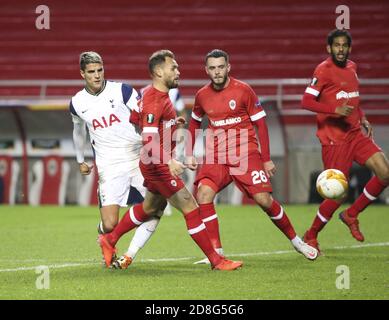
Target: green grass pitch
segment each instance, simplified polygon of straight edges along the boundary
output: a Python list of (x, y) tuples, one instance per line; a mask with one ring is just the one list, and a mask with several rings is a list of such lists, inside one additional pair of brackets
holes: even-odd
[[(58, 207), (0, 206), (0, 299), (159, 299), (177, 300), (188, 299), (221, 299), (389, 299), (389, 211), (387, 206), (371, 206), (360, 217), (361, 227), (366, 239), (364, 243), (358, 243), (351, 236), (348, 230), (335, 215), (318, 239), (325, 255), (312, 262), (295, 252), (290, 243), (259, 208), (250, 206), (239, 207), (217, 206), (221, 230), (221, 234), (225, 252), (229, 258), (244, 260), (244, 268), (231, 272), (211, 271), (209, 266), (192, 264), (203, 256), (187, 233), (184, 220), (176, 211), (172, 216), (163, 218), (155, 234), (128, 270), (111, 270), (102, 268), (100, 249), (96, 243), (98, 216), (98, 208)], [(318, 207), (312, 205), (298, 206), (290, 205), (285, 208), (297, 231), (301, 235), (311, 223)], [(48, 266), (49, 276), (49, 289), (38, 289), (36, 266)], [(119, 254), (126, 250), (133, 231), (122, 238), (118, 245)], [(349, 289), (343, 277), (347, 275), (343, 270), (349, 270)], [(346, 288), (337, 288), (336, 283), (343, 284)]]

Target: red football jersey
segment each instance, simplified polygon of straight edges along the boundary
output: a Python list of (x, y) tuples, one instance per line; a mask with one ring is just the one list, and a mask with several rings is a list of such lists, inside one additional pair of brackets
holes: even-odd
[(349, 60), (344, 68), (339, 67), (333, 63), (331, 56), (316, 67), (311, 84), (307, 88), (305, 92), (314, 95), (318, 102), (334, 107), (340, 106), (347, 100), (346, 104), (354, 107), (352, 114), (346, 117), (334, 114), (324, 113), (317, 113), (317, 124), (318, 126), (317, 135), (323, 145), (334, 144), (340, 144), (350, 141), (360, 129), (360, 121), (359, 98), (359, 83), (356, 71), (357, 68), (355, 63)]
[[(197, 121), (201, 121), (203, 116), (207, 115), (209, 122), (208, 128), (211, 129), (216, 138), (214, 139), (213, 150), (216, 159), (220, 159), (230, 153), (232, 148), (236, 148), (236, 152), (231, 154), (244, 156), (245, 150), (247, 150), (247, 155), (254, 151), (258, 152), (258, 143), (254, 127), (252, 122), (266, 116), (257, 96), (253, 90), (248, 84), (230, 77), (230, 81), (227, 87), (222, 90), (218, 91), (213, 88), (211, 83), (203, 87), (197, 92), (192, 113), (192, 117)], [(206, 144), (207, 154), (212, 145)]]
[(171, 158), (173, 150), (175, 147), (175, 141), (173, 141), (173, 135), (176, 129), (176, 114), (171, 101), (167, 92), (161, 92), (152, 86), (149, 86), (143, 91), (143, 95), (139, 102), (139, 108), (140, 128), (143, 134), (147, 134), (158, 133), (160, 140), (160, 163), (164, 163), (162, 156), (165, 151)]

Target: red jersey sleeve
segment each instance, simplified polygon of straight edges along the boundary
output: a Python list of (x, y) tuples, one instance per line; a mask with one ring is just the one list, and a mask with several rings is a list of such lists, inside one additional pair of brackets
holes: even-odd
[(258, 138), (261, 149), (261, 157), (264, 162), (270, 161), (270, 145), (267, 124), (266, 126), (265, 118), (266, 114), (260, 102), (258, 97), (250, 86), (247, 86), (247, 91), (246, 95), (248, 99), (247, 102), (247, 111), (251, 121), (258, 129)]
[(205, 113), (202, 107), (201, 102), (201, 98), (198, 93), (197, 95), (196, 93), (194, 105), (192, 109), (192, 111), (191, 118), (201, 123), (203, 117)]
[(191, 118), (189, 122), (189, 128), (188, 126), (189, 135), (186, 142), (186, 156), (193, 155), (193, 148), (197, 137), (198, 131), (199, 128), (200, 130), (202, 119), (205, 113), (201, 105), (199, 96), (200, 95), (196, 94), (195, 101), (192, 111)]
[(321, 64), (315, 70), (310, 85), (306, 88), (301, 104), (303, 108), (314, 112), (321, 113), (335, 113), (336, 106), (332, 106), (322, 103), (318, 102), (317, 100), (321, 92), (329, 83), (329, 79), (326, 73), (327, 68)]
[(159, 125), (162, 114), (163, 108), (156, 106), (158, 105), (150, 104), (145, 105), (147, 106), (143, 105), (142, 116), (142, 132), (145, 133), (158, 133)]
[(250, 86), (247, 86), (247, 90), (246, 94), (247, 98), (247, 111), (251, 121), (254, 122), (266, 116), (266, 114), (260, 102), (258, 97)]
[(141, 113), (142, 131), (142, 137), (144, 149), (151, 158), (154, 163), (159, 163), (160, 159), (164, 159), (167, 161), (171, 159), (171, 156), (165, 151), (161, 145), (161, 141), (162, 141), (159, 130), (162, 119), (163, 114), (166, 106), (159, 106), (158, 103), (152, 103), (143, 103), (143, 109)]

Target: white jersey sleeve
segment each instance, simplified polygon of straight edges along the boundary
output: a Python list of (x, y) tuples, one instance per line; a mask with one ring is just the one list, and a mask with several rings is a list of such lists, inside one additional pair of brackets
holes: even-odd
[(140, 96), (135, 89), (130, 86), (126, 84), (122, 84), (122, 89), (123, 101), (130, 111), (131, 112), (135, 110), (138, 114), (139, 113), (139, 109), (138, 102), (140, 100)]
[(84, 151), (86, 143), (86, 126), (85, 121), (80, 118), (77, 114), (73, 106), (72, 102), (70, 102), (70, 112), (72, 117), (73, 127), (73, 141), (76, 153), (76, 158), (78, 163), (80, 163), (84, 162)]

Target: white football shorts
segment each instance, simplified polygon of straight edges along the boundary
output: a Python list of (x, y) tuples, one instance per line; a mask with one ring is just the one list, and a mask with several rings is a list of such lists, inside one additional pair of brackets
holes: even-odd
[(146, 189), (143, 185), (144, 179), (138, 166), (137, 168), (130, 171), (120, 170), (111, 171), (113, 170), (106, 170), (102, 172), (99, 171), (99, 183), (98, 196), (100, 204), (102, 207), (110, 205), (118, 205), (122, 207), (126, 207), (129, 199), (130, 191), (131, 187), (136, 189), (144, 199), (146, 193)]

